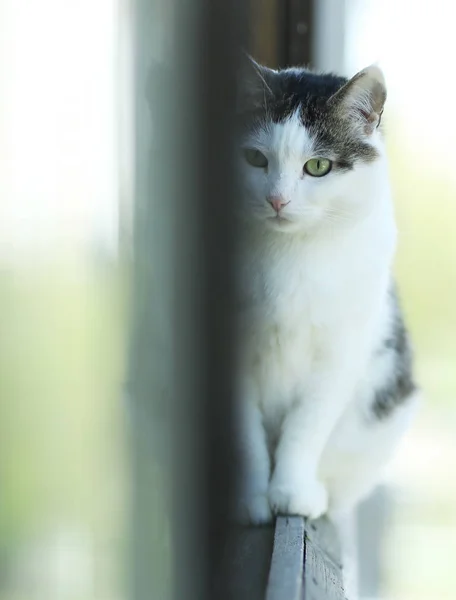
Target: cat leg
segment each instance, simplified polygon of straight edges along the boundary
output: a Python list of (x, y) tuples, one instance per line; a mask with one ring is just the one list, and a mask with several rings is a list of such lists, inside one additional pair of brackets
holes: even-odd
[(309, 387), (302, 395), (303, 399), (292, 408), (283, 422), (281, 434), (275, 454), (275, 467), (269, 489), (269, 499), (273, 513), (296, 514), (315, 519), (327, 512), (328, 504), (328, 494), (324, 485), (317, 475), (319, 460), (328, 439), (342, 412), (352, 396), (353, 386), (343, 377), (338, 377), (337, 372), (332, 369), (326, 373), (321, 373), (314, 378), (314, 385)]
[(326, 485), (329, 493), (329, 514), (335, 518), (351, 511), (362, 500), (366, 498), (380, 481), (384, 471), (397, 447), (401, 438), (413, 419), (419, 406), (420, 396), (418, 391), (412, 394), (385, 419), (379, 419), (373, 414), (367, 414), (366, 409), (362, 410), (359, 402), (353, 404), (340, 420), (333, 432), (325, 450), (322, 455), (319, 470), (319, 475)]

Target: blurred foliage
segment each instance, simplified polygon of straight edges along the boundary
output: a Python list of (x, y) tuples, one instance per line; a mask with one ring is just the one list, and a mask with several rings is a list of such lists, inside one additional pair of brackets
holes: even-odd
[(399, 247), (397, 265), (397, 272), (404, 305), (412, 332), (416, 351), (418, 369), (421, 383), (427, 391), (434, 407), (438, 404), (449, 409), (453, 409), (456, 396), (456, 371), (453, 366), (456, 356), (456, 240), (454, 229), (456, 221), (456, 175), (439, 161), (430, 165), (427, 154), (408, 148), (400, 134), (400, 126), (390, 128), (396, 133), (389, 136), (389, 151), (394, 194), (397, 210), (399, 229)]
[[(64, 268), (32, 269), (21, 267), (1, 271), (0, 276), (0, 311), (3, 316), (2, 334), (0, 338), (0, 530), (1, 584), (6, 585), (7, 571), (21, 547), (45, 536), (47, 531), (67, 523), (87, 530), (99, 546), (107, 545), (110, 554), (121, 552), (124, 503), (124, 471), (125, 451), (122, 432), (120, 383), (123, 377), (125, 344), (125, 286), (120, 268), (104, 267), (88, 270), (71, 263)], [(121, 573), (109, 574), (118, 580)]]
[(451, 600), (456, 597), (456, 582), (454, 578), (453, 559), (456, 552), (456, 488), (452, 480), (456, 467), (456, 454), (454, 440), (456, 421), (456, 240), (455, 232), (456, 214), (456, 172), (452, 171), (447, 161), (431, 161), (427, 145), (414, 145), (400, 121), (391, 119), (389, 123), (388, 140), (391, 172), (399, 229), (399, 246), (396, 267), (401, 296), (415, 347), (417, 378), (423, 392), (422, 406), (415, 424), (406, 437), (404, 447), (399, 453), (394, 481), (398, 493), (384, 549), (385, 571), (384, 598), (407, 600)]

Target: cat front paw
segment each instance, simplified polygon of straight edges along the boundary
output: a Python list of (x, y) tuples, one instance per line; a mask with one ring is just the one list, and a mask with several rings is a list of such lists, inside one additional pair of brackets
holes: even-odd
[(239, 523), (243, 525), (263, 525), (271, 523), (273, 519), (273, 517), (268, 498), (266, 494), (259, 494), (244, 498), (237, 503), (235, 519)]
[(326, 513), (328, 508), (328, 494), (324, 485), (315, 478), (310, 478), (302, 481), (297, 485), (290, 482), (272, 480), (269, 490), (269, 501), (271, 509), (274, 514), (298, 515), (312, 519), (316, 519)]

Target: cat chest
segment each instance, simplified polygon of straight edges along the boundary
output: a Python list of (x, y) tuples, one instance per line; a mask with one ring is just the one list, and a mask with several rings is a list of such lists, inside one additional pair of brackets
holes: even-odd
[(313, 326), (306, 315), (301, 314), (297, 319), (291, 322), (285, 319), (268, 319), (250, 330), (248, 345), (248, 359), (249, 370), (254, 379), (260, 393), (259, 398), (262, 406), (288, 404), (301, 394), (312, 371), (312, 366), (319, 353), (320, 337), (318, 329)]
[(268, 264), (268, 269), (259, 267), (247, 281), (243, 331), (246, 336), (247, 363), (243, 363), (256, 383), (262, 408), (266, 411), (273, 408), (286, 407), (305, 394), (311, 376), (315, 374), (317, 362), (321, 366), (339, 343), (347, 320), (352, 321), (353, 295), (333, 263), (330, 268), (320, 262), (318, 265), (304, 261), (296, 261), (291, 265), (278, 262)]

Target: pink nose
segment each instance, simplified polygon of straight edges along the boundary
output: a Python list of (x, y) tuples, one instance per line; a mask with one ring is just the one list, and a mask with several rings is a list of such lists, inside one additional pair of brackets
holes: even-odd
[(288, 202), (285, 202), (282, 196), (271, 196), (267, 198), (267, 200), (271, 205), (276, 212), (279, 213), (282, 209), (287, 203)]

